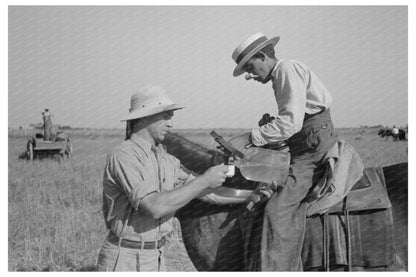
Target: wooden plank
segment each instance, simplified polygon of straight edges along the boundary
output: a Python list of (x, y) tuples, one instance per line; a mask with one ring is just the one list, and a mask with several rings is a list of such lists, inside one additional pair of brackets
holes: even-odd
[(35, 147), (34, 149), (35, 151), (44, 150), (62, 150), (65, 148), (61, 147), (56, 146), (52, 147)]
[(34, 149), (35, 150), (56, 150), (65, 149), (65, 143), (63, 142), (56, 142), (40, 141), (36, 141), (36, 145)]

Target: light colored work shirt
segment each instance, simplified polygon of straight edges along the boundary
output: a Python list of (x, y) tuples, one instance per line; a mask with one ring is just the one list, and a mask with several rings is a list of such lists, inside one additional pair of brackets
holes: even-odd
[(315, 114), (330, 107), (332, 102), (332, 98), (328, 90), (320, 80), (307, 66), (300, 62), (288, 60), (279, 60), (273, 69), (271, 75), (271, 79), (278, 108), (276, 119), (267, 124), (252, 130), (251, 135), (253, 144), (259, 146), (288, 139), (302, 129), (303, 121), (306, 114)]
[[(153, 218), (140, 207), (140, 202), (142, 198), (152, 193), (172, 190), (177, 186), (184, 184), (193, 176), (187, 173), (181, 168), (180, 161), (173, 156), (167, 153), (163, 145), (155, 146), (134, 133), (130, 139), (123, 142), (111, 152), (108, 156), (103, 178), (103, 210), (106, 226), (116, 235), (123, 238), (135, 241), (155, 241), (160, 239), (173, 230), (172, 222), (174, 214), (168, 215), (158, 219)], [(128, 223), (123, 232), (123, 227), (128, 216)]]

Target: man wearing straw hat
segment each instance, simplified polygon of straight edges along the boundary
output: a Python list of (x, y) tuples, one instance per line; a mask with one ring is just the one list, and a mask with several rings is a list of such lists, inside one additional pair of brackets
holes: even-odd
[(279, 36), (269, 39), (261, 33), (256, 33), (241, 43), (233, 52), (232, 57), (237, 64), (232, 75), (236, 77), (247, 72), (246, 80), (252, 79), (263, 84), (271, 82), (277, 104), (277, 116), (269, 121), (259, 123), (260, 127), (251, 130), (250, 143), (259, 146), (285, 142), (289, 145), (291, 156), (291, 172), (284, 187), (279, 191), (271, 196), (265, 207), (260, 241), (261, 241), (260, 263), (253, 261), (251, 265), (245, 265), (250, 270), (277, 271), (302, 271), (301, 253), (304, 236), (307, 205), (303, 201), (312, 187), (316, 173), (321, 166), (320, 162), (326, 153), (336, 142), (333, 124), (330, 116), (331, 96), (328, 90), (318, 77), (307, 66), (300, 62), (289, 60), (280, 60), (275, 57), (274, 47), (279, 40)]
[(103, 212), (109, 233), (99, 254), (98, 263), (98, 271), (164, 271), (163, 247), (173, 230), (172, 223), (174, 213), (194, 198), (202, 195), (211, 188), (221, 186), (225, 179), (229, 167), (222, 165), (211, 167), (202, 175), (196, 178), (183, 170), (178, 159), (168, 154), (161, 143), (167, 132), (172, 126), (172, 118), (175, 111), (183, 108), (172, 101), (166, 94), (162, 88), (155, 86), (147, 86), (140, 89), (137, 93), (132, 95), (131, 100), (130, 113), (121, 120), (131, 122), (132, 132), (131, 137), (119, 145), (108, 155), (103, 180)]

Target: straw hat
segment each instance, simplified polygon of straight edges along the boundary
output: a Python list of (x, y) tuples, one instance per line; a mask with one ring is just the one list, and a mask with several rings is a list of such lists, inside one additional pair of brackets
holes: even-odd
[(269, 39), (263, 34), (259, 32), (248, 38), (239, 45), (234, 51), (232, 55), (232, 59), (238, 64), (234, 70), (233, 75), (236, 77), (244, 73), (243, 67), (257, 52), (266, 46), (270, 44), (274, 46), (276, 45), (280, 38), (281, 37), (276, 37)]
[(183, 109), (184, 107), (176, 104), (170, 99), (163, 88), (156, 86), (147, 85), (147, 86), (140, 88), (138, 92), (132, 95), (131, 99), (130, 104), (129, 114), (123, 117), (120, 121), (126, 121), (145, 117), (167, 111), (174, 110)]

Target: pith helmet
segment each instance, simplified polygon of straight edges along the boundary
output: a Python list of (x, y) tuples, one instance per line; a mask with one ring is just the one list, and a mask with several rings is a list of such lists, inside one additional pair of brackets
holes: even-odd
[(131, 96), (130, 106), (129, 113), (120, 120), (123, 121), (127, 121), (135, 119), (141, 118), (160, 113), (166, 111), (183, 109), (184, 107), (177, 104), (173, 102), (166, 93), (164, 89), (158, 86), (147, 85), (147, 86), (140, 88), (139, 91)]

